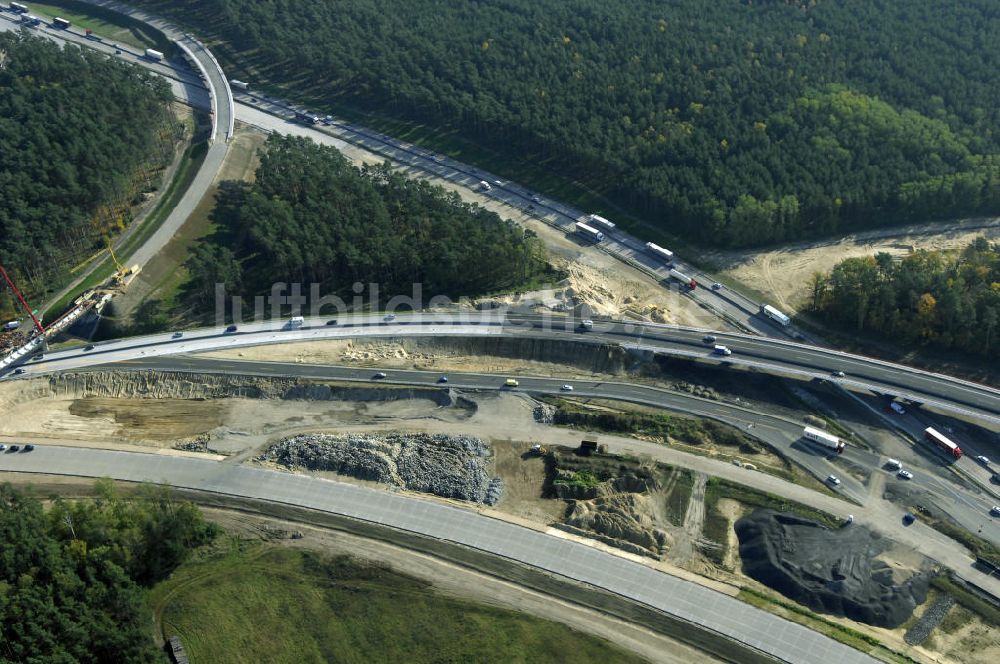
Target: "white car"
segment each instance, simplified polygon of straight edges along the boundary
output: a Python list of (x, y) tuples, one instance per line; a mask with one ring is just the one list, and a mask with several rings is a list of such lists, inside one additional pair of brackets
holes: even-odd
[(383, 320), (387, 322), (396, 320), (396, 316), (393, 314), (389, 314), (385, 316), (384, 316)]
[(994, 516), (1000, 516), (1000, 506), (993, 506), (990, 511), (990, 514)]
[(889, 458), (886, 463), (886, 465), (889, 469), (897, 470), (902, 468), (901, 463), (898, 459)]
[(898, 478), (909, 480), (913, 478), (913, 474), (905, 469), (900, 469), (897, 474)]
[(975, 457), (975, 460), (984, 466), (989, 466), (990, 462), (989, 458), (983, 455), (979, 455)]
[(4, 451), (7, 449), (7, 445), (5, 444), (0, 444), (0, 451)]
[(561, 386), (561, 390), (569, 392), (574, 390), (573, 386), (569, 384), (565, 384)]
[(841, 481), (836, 475), (830, 474), (826, 479), (827, 482), (835, 486), (840, 485)]

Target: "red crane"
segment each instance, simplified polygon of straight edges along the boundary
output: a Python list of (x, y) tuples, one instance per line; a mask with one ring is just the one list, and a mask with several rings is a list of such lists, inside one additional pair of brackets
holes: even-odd
[(40, 322), (34, 314), (31, 308), (25, 300), (21, 293), (17, 288), (4, 268), (0, 263), (0, 272), (28, 314), (31, 318), (38, 332), (38, 334), (44, 336), (44, 329)]

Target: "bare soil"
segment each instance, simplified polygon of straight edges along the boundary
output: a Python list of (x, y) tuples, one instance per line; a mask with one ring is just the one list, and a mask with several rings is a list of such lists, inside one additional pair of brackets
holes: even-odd
[(977, 237), (984, 237), (994, 242), (1000, 239), (1000, 219), (915, 225), (848, 235), (841, 239), (788, 245), (759, 252), (717, 252), (707, 256), (719, 265), (724, 275), (768, 296), (780, 308), (789, 313), (797, 311), (809, 302), (809, 279), (817, 272), (828, 274), (837, 263), (851, 257), (870, 256), (883, 251), (897, 257), (904, 257), (920, 249), (947, 250), (964, 247)]

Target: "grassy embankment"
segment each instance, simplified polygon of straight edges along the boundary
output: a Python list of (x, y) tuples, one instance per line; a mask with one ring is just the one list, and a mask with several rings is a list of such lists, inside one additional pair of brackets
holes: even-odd
[(27, 3), (32, 13), (44, 19), (50, 19), (58, 16), (71, 22), (73, 27), (80, 30), (90, 29), (102, 39), (143, 49), (154, 48), (166, 52), (172, 47), (171, 41), (160, 31), (149, 25), (114, 11), (88, 3), (71, 0), (50, 0), (42, 3), (35, 2)]
[(412, 663), (498, 661), (523, 662), (637, 662), (642, 661), (599, 639), (575, 632), (563, 625), (508, 611), (437, 595), (425, 582), (345, 557), (325, 559), (308, 552), (263, 545), (236, 545), (220, 555), (185, 565), (152, 592), (152, 604), (164, 635), (179, 634), (192, 661), (219, 664), (253, 661), (327, 662), (407, 661)]

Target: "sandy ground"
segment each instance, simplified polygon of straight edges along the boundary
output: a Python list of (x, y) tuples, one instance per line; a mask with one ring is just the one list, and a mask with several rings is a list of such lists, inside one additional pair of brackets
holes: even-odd
[(814, 272), (828, 274), (836, 264), (850, 257), (870, 256), (882, 251), (901, 258), (921, 249), (948, 250), (964, 247), (977, 237), (984, 237), (994, 242), (1000, 239), (1000, 218), (984, 221), (918, 225), (873, 231), (846, 236), (842, 239), (823, 242), (795, 244), (756, 253), (714, 253), (707, 256), (720, 266), (724, 275), (772, 298), (777, 307), (790, 313), (798, 310), (809, 301), (808, 283)]

